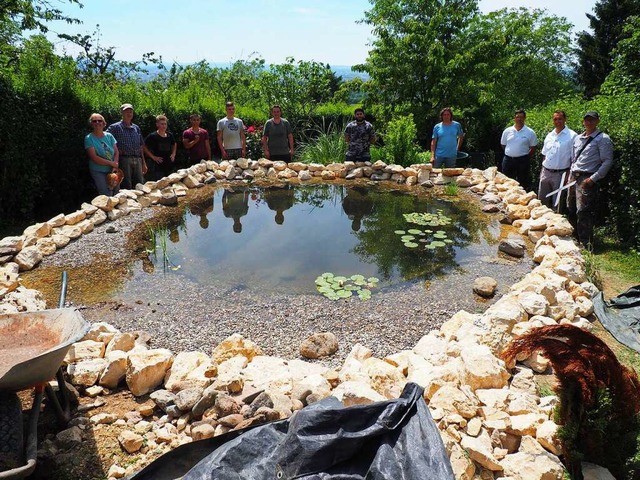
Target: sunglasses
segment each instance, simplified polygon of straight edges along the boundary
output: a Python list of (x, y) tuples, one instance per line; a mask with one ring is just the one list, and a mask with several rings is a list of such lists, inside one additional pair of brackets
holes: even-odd
[(93, 119), (92, 118), (91, 123), (103, 123), (103, 120), (97, 119)]

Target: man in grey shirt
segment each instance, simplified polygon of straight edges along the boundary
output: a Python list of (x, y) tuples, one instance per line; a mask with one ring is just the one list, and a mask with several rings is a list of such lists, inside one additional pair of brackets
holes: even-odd
[(288, 162), (293, 158), (294, 152), (294, 143), (291, 126), (287, 120), (281, 117), (281, 109), (279, 105), (274, 105), (271, 110), (272, 118), (265, 123), (262, 141), (265, 158), (272, 160), (280, 160)]
[(226, 110), (227, 116), (219, 121), (217, 125), (217, 140), (221, 153), (223, 159), (236, 159), (246, 156), (246, 139), (244, 131), (244, 125), (241, 119), (235, 117), (235, 107), (233, 102), (226, 102)]
[(576, 184), (570, 188), (567, 201), (570, 217), (574, 222), (578, 239), (586, 248), (591, 249), (593, 244), (593, 228), (595, 209), (598, 193), (598, 182), (605, 178), (613, 164), (613, 145), (609, 136), (597, 129), (600, 119), (599, 114), (594, 111), (587, 111), (583, 117), (584, 133), (575, 137), (573, 145), (570, 181), (575, 180)]

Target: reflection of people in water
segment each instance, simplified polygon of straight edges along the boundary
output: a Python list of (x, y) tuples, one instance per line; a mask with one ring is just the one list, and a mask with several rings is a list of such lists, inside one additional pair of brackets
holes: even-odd
[(292, 207), (295, 203), (293, 187), (287, 185), (280, 188), (271, 188), (264, 191), (263, 196), (269, 209), (270, 209), (276, 212), (275, 219), (276, 224), (281, 225), (284, 223), (284, 211)]
[(202, 229), (207, 229), (209, 225), (209, 221), (207, 215), (213, 211), (214, 207), (214, 199), (212, 195), (210, 201), (202, 202), (195, 204), (190, 205), (190, 213), (193, 215), (198, 215), (200, 218), (199, 224)]
[(342, 206), (345, 213), (352, 222), (351, 228), (355, 232), (359, 231), (361, 227), (361, 222), (362, 218), (372, 213), (373, 209), (373, 200), (369, 197), (366, 188), (358, 187), (347, 189), (347, 193), (342, 202)]
[(177, 224), (176, 226), (171, 226), (169, 234), (169, 238), (172, 243), (178, 243), (180, 240), (178, 228)]
[(242, 225), (240, 221), (240, 218), (248, 213), (248, 205), (249, 193), (247, 189), (239, 189), (237, 190), (225, 190), (222, 199), (222, 205), (224, 216), (228, 218), (233, 218), (234, 222), (233, 227), (233, 231), (239, 234), (242, 230)]

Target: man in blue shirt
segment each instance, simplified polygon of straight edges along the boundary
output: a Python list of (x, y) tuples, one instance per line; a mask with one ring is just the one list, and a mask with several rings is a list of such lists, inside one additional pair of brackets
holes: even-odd
[(460, 149), (464, 137), (464, 133), (461, 124), (453, 120), (452, 108), (446, 107), (441, 110), (440, 114), (441, 122), (435, 125), (432, 133), (431, 150), (431, 157), (434, 168), (444, 167), (449, 168), (455, 167), (457, 153)]
[(144, 183), (144, 179), (143, 175), (147, 172), (147, 166), (144, 159), (143, 152), (144, 140), (139, 126), (132, 122), (134, 114), (133, 105), (126, 103), (120, 106), (122, 114), (122, 120), (109, 126), (107, 130), (110, 133), (116, 138), (120, 154), (119, 161), (119, 165), (125, 175), (121, 186), (125, 189), (132, 189), (139, 183)]

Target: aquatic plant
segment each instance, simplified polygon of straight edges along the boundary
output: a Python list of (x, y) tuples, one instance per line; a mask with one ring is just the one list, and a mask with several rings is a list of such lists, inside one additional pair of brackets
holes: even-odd
[(355, 294), (363, 301), (371, 298), (371, 288), (377, 287), (379, 279), (372, 277), (366, 278), (362, 275), (356, 274), (349, 277), (341, 276), (337, 276), (330, 272), (326, 272), (316, 278), (315, 283), (318, 291), (323, 295), (331, 300), (337, 300), (349, 298)]
[(147, 228), (149, 245), (146, 250), (146, 253), (152, 255), (157, 261), (158, 250), (160, 250), (163, 264), (163, 271), (170, 269), (175, 271), (181, 268), (181, 266), (173, 264), (169, 257), (169, 249), (168, 242), (171, 232), (166, 226), (159, 227), (155, 227), (148, 223), (146, 225)]
[(443, 193), (448, 196), (457, 196), (459, 191), (459, 189), (458, 185), (454, 182), (450, 182), (443, 187)]
[[(426, 250), (433, 250), (454, 242), (448, 238), (447, 233), (443, 230), (434, 231), (430, 229), (421, 230), (413, 228), (406, 231), (402, 230), (396, 230), (395, 232), (400, 238), (405, 247), (413, 249), (418, 247), (423, 243)], [(403, 214), (404, 218), (407, 222), (423, 226), (437, 227), (450, 225), (452, 220), (441, 212), (443, 211), (438, 209), (435, 213), (422, 212), (424, 213), (415, 212), (407, 214)], [(432, 236), (431, 241), (426, 237)], [(425, 237), (421, 238), (416, 239), (416, 237)]]

